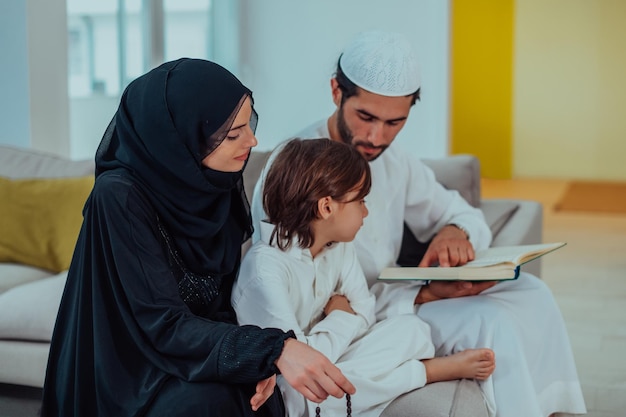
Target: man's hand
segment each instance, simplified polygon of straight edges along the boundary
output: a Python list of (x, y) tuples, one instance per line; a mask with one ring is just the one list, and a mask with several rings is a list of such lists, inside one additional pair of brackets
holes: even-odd
[(273, 393), (276, 385), (276, 375), (272, 375), (272, 376), (263, 380), (258, 382), (256, 386), (256, 393), (252, 397), (250, 401), (251, 406), (253, 411), (257, 411), (266, 401)]
[(478, 282), (462, 281), (438, 281), (431, 281), (428, 285), (422, 286), (415, 299), (415, 304), (423, 304), (427, 302), (450, 298), (454, 298), (477, 295), (483, 291), (494, 286), (498, 282), (494, 281), (482, 281)]
[[(475, 258), (474, 250), (465, 232), (453, 225), (449, 225), (442, 228), (432, 241), (419, 265), (421, 267), (429, 267), (435, 265), (442, 267), (452, 267), (464, 265)], [(416, 297), (415, 304), (420, 304), (443, 299), (477, 295), (483, 291), (495, 285), (495, 281), (472, 282), (468, 281), (431, 281), (429, 285), (423, 286)]]
[(312, 402), (319, 403), (323, 401), (330, 395), (340, 399), (345, 393), (353, 394), (357, 391), (352, 384), (333, 363), (320, 352), (309, 346), (292, 338), (285, 340), (283, 351), (276, 364), (286, 381), (295, 389)]
[(356, 314), (354, 310), (352, 309), (349, 301), (345, 295), (334, 294), (329, 300), (324, 308), (324, 313), (327, 317), (333, 310), (339, 310), (347, 312), (352, 314)]
[(452, 225), (449, 225), (442, 228), (439, 232), (433, 239), (419, 265), (419, 267), (428, 267), (436, 265), (443, 267), (448, 267), (461, 266), (474, 259), (475, 255), (473, 248), (465, 233), (457, 227)]

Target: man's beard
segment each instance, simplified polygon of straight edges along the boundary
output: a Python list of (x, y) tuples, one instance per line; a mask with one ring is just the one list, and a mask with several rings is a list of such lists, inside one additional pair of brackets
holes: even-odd
[(376, 156), (370, 157), (363, 155), (365, 159), (371, 162), (378, 158), (384, 151), (388, 146), (388, 145), (375, 146), (369, 142), (361, 140), (355, 140), (352, 132), (347, 125), (345, 119), (343, 109), (343, 104), (339, 108), (337, 116), (337, 127), (340, 138), (344, 143), (351, 145), (356, 148), (358, 146), (362, 146), (374, 148), (382, 150)]

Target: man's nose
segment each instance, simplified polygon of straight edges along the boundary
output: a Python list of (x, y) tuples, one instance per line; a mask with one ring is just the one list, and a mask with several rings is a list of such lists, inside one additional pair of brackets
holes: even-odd
[(368, 141), (374, 146), (380, 146), (384, 145), (384, 134), (383, 136), (384, 131), (382, 123), (374, 123), (371, 128), (368, 135)]

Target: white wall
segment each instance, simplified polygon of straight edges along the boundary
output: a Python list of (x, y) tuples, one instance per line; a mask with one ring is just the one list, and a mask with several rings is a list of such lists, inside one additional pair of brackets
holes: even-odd
[(68, 156), (70, 147), (69, 126), (69, 99), (67, 94), (68, 88), (67, 22), (65, 4), (65, 0), (27, 0), (27, 17), (28, 41), (30, 101), (31, 133), (31, 144), (33, 148)]
[[(240, 63), (233, 61), (224, 45), (231, 44), (232, 32), (216, 38), (219, 43), (213, 48), (255, 93), (256, 107), (260, 115), (258, 134), (260, 142), (259, 149), (270, 149), (283, 139), (318, 119), (328, 117), (333, 109), (330, 93), (329, 81), (341, 49), (357, 32), (369, 29), (394, 30), (405, 34), (411, 39), (422, 61), (422, 99), (412, 110), (409, 120), (397, 140), (399, 145), (423, 157), (445, 156), (448, 148), (448, 2), (427, 0), (390, 0), (384, 3), (373, 0), (318, 0), (314, 2), (295, 2), (288, 0), (240, 0), (241, 26), (239, 41), (241, 46)], [(11, 94), (0, 98), (0, 120), (3, 130), (0, 142), (7, 143), (17, 137), (20, 144), (78, 158), (92, 158), (103, 131), (117, 107), (117, 97), (103, 97), (99, 100), (76, 100), (69, 104), (67, 96), (67, 24), (64, 0), (28, 0), (24, 9), (24, 0), (3, 0), (0, 4), (0, 43), (3, 61), (8, 57), (10, 65), (3, 65), (0, 87)], [(33, 87), (39, 95), (33, 100)]]
[(278, 143), (316, 120), (328, 117), (334, 109), (330, 92), (330, 80), (341, 50), (355, 34), (363, 30), (378, 29), (397, 31), (409, 37), (421, 59), (422, 81), (422, 100), (414, 106), (406, 125), (396, 141), (409, 151), (423, 157), (446, 156), (448, 148), (448, 76), (449, 6), (447, 1), (419, 0), (389, 0), (384, 2), (373, 0), (319, 0), (306, 2), (287, 0), (242, 0), (240, 78), (254, 91), (255, 107), (259, 114), (257, 134), (259, 141), (258, 149), (271, 149)]
[(21, 0), (2, 0), (0, 6), (0, 55), (0, 101), (0, 144), (24, 147), (30, 147), (30, 136), (28, 70), (28, 58), (26, 16), (26, 3)]
[(69, 150), (67, 82), (67, 56), (66, 51), (67, 35), (64, 0), (3, 0), (0, 4), (0, 92), (0, 143), (24, 147), (30, 147), (59, 154), (67, 155)]

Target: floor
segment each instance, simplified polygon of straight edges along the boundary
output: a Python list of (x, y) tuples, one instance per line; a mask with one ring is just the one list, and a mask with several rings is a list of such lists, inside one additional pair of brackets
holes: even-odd
[[(626, 215), (554, 212), (553, 207), (566, 188), (568, 182), (556, 180), (483, 180), (483, 196), (487, 198), (521, 198), (541, 201), (544, 205), (544, 242), (565, 241), (567, 246), (543, 258), (543, 268), (542, 277), (550, 286), (563, 313), (571, 340), (582, 386), (590, 417), (626, 417), (626, 361), (622, 355), (626, 355), (626, 262)], [(37, 415), (39, 391), (0, 385), (0, 417), (33, 417)]]
[(511, 197), (538, 200), (544, 204), (544, 242), (565, 241), (567, 246), (543, 258), (542, 277), (552, 290), (561, 309), (568, 329), (588, 410), (588, 417), (626, 417), (626, 313), (626, 215), (564, 212), (554, 212), (553, 207), (567, 187), (567, 181), (551, 180), (483, 180), (483, 197), (504, 198)]

